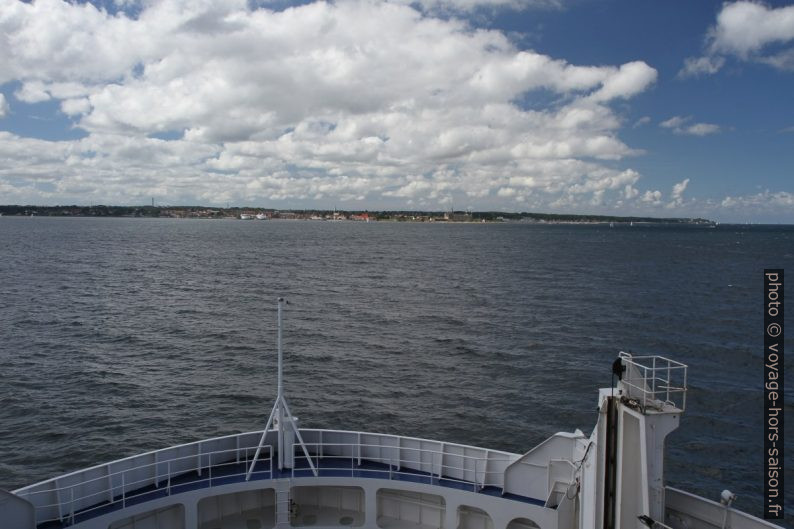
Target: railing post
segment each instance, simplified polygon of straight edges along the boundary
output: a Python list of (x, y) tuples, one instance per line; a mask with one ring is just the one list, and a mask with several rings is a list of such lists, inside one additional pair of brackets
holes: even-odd
[(648, 391), (647, 392), (648, 384), (648, 367), (643, 365), (643, 408), (646, 408), (647, 403)]
[(656, 356), (653, 356), (652, 361), (652, 389), (651, 387), (652, 395), (652, 400), (656, 400), (655, 390), (656, 376)]
[(74, 525), (74, 484), (70, 489), (70, 525)]
[(213, 487), (212, 486), (212, 457), (213, 453), (212, 452), (208, 454), (209, 458), (209, 466), (208, 470), (209, 476), (209, 488)]
[(121, 474), (122, 488), (122, 507), (125, 508), (126, 506), (125, 476), (126, 471), (122, 470)]
[(682, 406), (682, 410), (683, 412), (686, 408), (687, 384), (687, 372), (686, 368), (684, 368), (683, 377), (683, 389)]
[(167, 495), (170, 496), (171, 494), (171, 462), (170, 459), (167, 463), (167, 471), (168, 475), (167, 480)]

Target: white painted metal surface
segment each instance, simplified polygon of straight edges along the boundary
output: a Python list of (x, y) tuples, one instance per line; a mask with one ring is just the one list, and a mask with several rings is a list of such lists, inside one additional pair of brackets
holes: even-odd
[(745, 513), (711, 500), (671, 487), (666, 487), (665, 492), (666, 503), (665, 508), (665, 523), (672, 527), (685, 527), (691, 529), (711, 529), (725, 527), (735, 529), (780, 529), (780, 527), (768, 521), (754, 517)]

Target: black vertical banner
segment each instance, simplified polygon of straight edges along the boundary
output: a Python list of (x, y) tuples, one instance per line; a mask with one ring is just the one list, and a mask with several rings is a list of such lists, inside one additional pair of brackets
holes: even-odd
[(783, 519), (784, 483), (784, 320), (784, 269), (764, 269), (764, 437), (764, 519)]

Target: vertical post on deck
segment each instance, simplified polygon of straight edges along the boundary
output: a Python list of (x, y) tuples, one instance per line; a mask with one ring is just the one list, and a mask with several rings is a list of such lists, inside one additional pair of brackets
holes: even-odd
[(284, 298), (278, 297), (277, 324), (277, 351), (278, 355), (277, 370), (277, 416), (278, 438), (278, 468), (280, 471), (284, 468), (285, 454), (285, 431), (283, 401), (283, 355), (282, 332), (282, 307), (284, 302)]
[[(286, 401), (283, 388), (283, 355), (282, 332), (282, 314), (283, 306), (286, 302), (284, 298), (278, 297), (277, 324), (277, 347), (278, 355), (277, 378), (277, 395), (276, 400), (261, 437), (257, 449), (246, 474), (246, 482), (250, 479), (261, 451), (265, 444), (267, 434), (270, 426), (274, 424), (276, 428), (278, 459), (277, 464), (280, 471), (285, 468), (286, 450), (291, 450), (294, 458), (294, 445), (286, 447), (286, 428), (291, 428), (301, 447), (303, 452), (314, 475), (318, 476), (318, 472), (292, 416)], [(291, 465), (294, 474), (294, 461)]]

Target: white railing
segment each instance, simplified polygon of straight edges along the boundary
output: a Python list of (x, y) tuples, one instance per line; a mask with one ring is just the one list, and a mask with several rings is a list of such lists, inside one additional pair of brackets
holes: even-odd
[[(506, 466), (515, 461), (515, 457), (490, 458), (455, 454), (437, 450), (406, 447), (400, 447), (400, 455), (389, 456), (377, 455), (357, 456), (373, 449), (382, 449), (384, 445), (361, 443), (304, 443), (320, 476), (329, 473), (348, 475), (352, 478), (361, 477), (372, 477), (391, 480), (405, 478), (437, 485), (443, 481), (459, 483), (476, 492), (487, 487), (503, 488), (503, 471), (495, 472), (486, 470), (488, 465), (502, 463)], [(291, 477), (314, 474), (310, 466), (296, 468), (295, 464), (290, 470)], [(295, 443), (293, 457), (297, 464), (306, 459), (301, 446)], [(383, 467), (362, 467), (362, 463), (378, 463)], [(445, 463), (445, 458), (453, 461)], [(405, 457), (412, 454), (416, 457)]]
[[(480, 489), (487, 486), (504, 488), (504, 473), (508, 466), (521, 457), (517, 454), (471, 446), (403, 436), (334, 430), (301, 429), (301, 433), (314, 462), (321, 462), (325, 457), (354, 458), (353, 475), (373, 475), (377, 472), (387, 472), (390, 464), (394, 479), (405, 474), (416, 476), (426, 476), (429, 483), (432, 477), (470, 484), (479, 484)], [(387, 465), (385, 469), (359, 467), (363, 461)], [(323, 464), (324, 469), (350, 472), (350, 468), (345, 460), (345, 467), (333, 469)], [(296, 450), (293, 458), (299, 463), (304, 456)], [(295, 471), (303, 472), (300, 468)]]
[[(223, 437), (172, 447), (119, 460), (68, 474), (16, 490), (15, 494), (31, 502), (35, 507), (37, 524), (56, 521), (71, 525), (78, 519), (85, 519), (125, 507), (149, 495), (157, 497), (169, 496), (174, 492), (202, 487), (210, 487), (229, 480), (242, 482), (257, 448), (258, 437), (256, 433)], [(253, 479), (271, 478), (273, 470), (273, 450), (271, 445), (265, 445), (265, 456), (260, 455), (258, 462), (265, 465), (265, 470), (255, 470)], [(202, 448), (231, 444), (237, 446), (218, 450), (207, 450)], [(245, 439), (251, 444), (240, 446), (241, 438)]]
[(721, 529), (728, 527), (747, 529), (782, 529), (780, 526), (714, 501), (668, 486), (665, 490), (665, 516), (668, 523), (677, 527), (690, 527), (704, 529)]
[[(208, 462), (206, 466), (197, 465), (187, 469), (183, 468), (176, 473), (172, 473), (171, 467), (181, 467), (180, 462), (196, 460), (194, 455), (175, 458), (112, 473), (100, 478), (94, 478), (80, 483), (38, 492), (22, 493), (23, 497), (36, 505), (37, 511), (57, 508), (61, 514), (58, 518), (40, 519), (37, 515), (37, 524), (60, 519), (74, 525), (75, 517), (91, 517), (95, 511), (116, 507), (124, 508), (135, 499), (160, 492), (160, 495), (171, 496), (172, 489), (193, 488), (197, 485), (213, 486), (213, 478), (216, 482), (223, 479), (245, 477), (248, 465), (241, 467), (241, 463), (246, 464), (253, 457), (256, 447), (249, 447), (238, 450), (227, 450), (204, 453)], [(105, 479), (120, 481), (120, 487), (110, 487), (84, 494), (79, 489), (92, 488), (91, 485)], [(33, 501), (33, 497), (38, 494), (52, 494), (61, 499), (56, 503), (40, 505)], [(131, 472), (139, 473), (148, 470), (154, 472), (154, 484), (151, 477), (133, 479), (128, 477)], [(272, 476), (273, 457), (269, 454), (266, 459), (260, 456), (259, 461), (269, 463), (269, 470), (254, 472), (260, 475), (266, 472)], [(217, 459), (233, 454), (238, 457), (242, 451), (245, 457), (235, 461), (216, 463)], [(240, 472), (224, 473), (223, 469), (232, 466), (241, 468)], [(76, 510), (76, 506), (86, 503), (95, 503), (92, 507)], [(166, 464), (166, 472), (160, 475), (156, 468)], [(114, 494), (118, 488), (122, 489), (120, 495)], [(102, 500), (103, 497), (113, 498), (110, 500)], [(268, 451), (273, 449), (267, 445)], [(201, 470), (206, 472), (203, 477)], [(154, 485), (154, 489), (147, 488)], [(195, 472), (196, 476), (190, 476)]]
[[(37, 524), (55, 521), (68, 525), (137, 503), (190, 490), (243, 481), (257, 449), (262, 432), (258, 431), (205, 440), (133, 456), (68, 474), (16, 490), (15, 494), (30, 501), (35, 507)], [(404, 479), (409, 476), (416, 480), (438, 485), (443, 480), (471, 486), (473, 491), (488, 487), (504, 487), (504, 470), (520, 457), (516, 454), (468, 446), (416, 438), (353, 431), (300, 429), (311, 457), (322, 474), (337, 476), (341, 470), (353, 477), (379, 477), (385, 479)], [(306, 461), (300, 445), (295, 441), (291, 467), (280, 471), (274, 468), (276, 431), (270, 430), (266, 438), (265, 451), (257, 460), (259, 467), (252, 475), (252, 479), (267, 479), (313, 475), (310, 468), (300, 468)], [(381, 464), (381, 468), (367, 467), (366, 463)]]
[(661, 356), (633, 356), (621, 352), (620, 357), (626, 369), (621, 382), (627, 390), (629, 397), (637, 400), (642, 405), (643, 409), (652, 408), (663, 410), (667, 407), (672, 407), (680, 411), (685, 411), (687, 386), (687, 365)]

